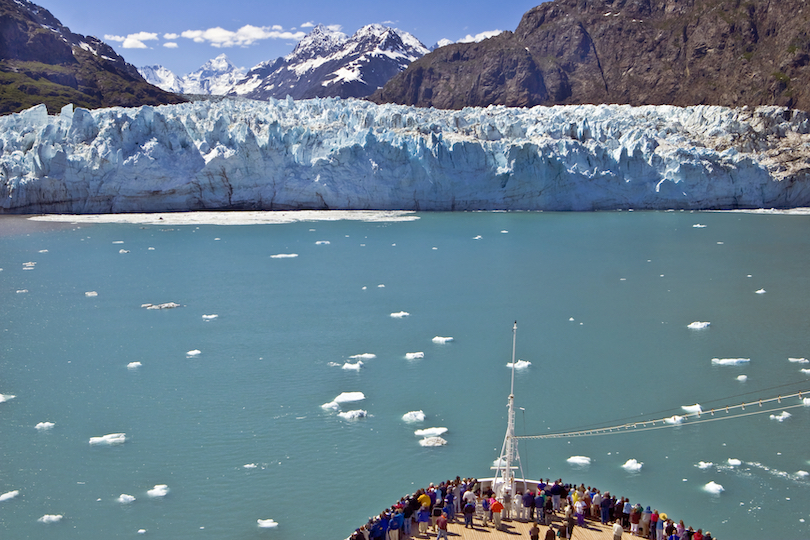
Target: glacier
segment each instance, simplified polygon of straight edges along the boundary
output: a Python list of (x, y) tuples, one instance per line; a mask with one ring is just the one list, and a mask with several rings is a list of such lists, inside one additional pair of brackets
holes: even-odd
[(497, 107), (442, 110), (376, 104), (354, 99), (271, 100), (264, 102), (227, 97), (168, 106), (87, 110), (66, 105), (59, 114), (49, 115), (44, 105), (0, 118), (0, 213), (112, 213), (211, 210), (393, 209), (431, 211), (514, 210), (580, 211), (627, 209), (689, 209), (790, 208), (810, 205), (810, 121), (806, 112), (774, 107), (749, 108), (600, 105), (559, 106), (524, 109)]

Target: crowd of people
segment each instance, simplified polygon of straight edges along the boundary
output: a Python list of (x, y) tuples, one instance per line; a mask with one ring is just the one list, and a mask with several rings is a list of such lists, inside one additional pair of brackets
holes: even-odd
[(447, 538), (448, 524), (463, 520), (465, 528), (474, 528), (474, 520), (478, 520), (482, 527), (492, 526), (499, 529), (503, 528), (502, 521), (514, 519), (534, 523), (528, 534), (532, 540), (540, 540), (540, 525), (547, 526), (544, 539), (572, 538), (574, 526), (585, 527), (587, 521), (598, 521), (604, 525), (612, 527), (614, 539), (620, 539), (625, 532), (651, 540), (717, 540), (708, 532), (686, 526), (681, 519), (677, 524), (665, 513), (611, 494), (589, 486), (565, 484), (561, 479), (554, 481), (547, 479), (528, 484), (525, 493), (518, 489), (514, 496), (507, 491), (502, 497), (496, 497), (490, 486), (484, 486), (474, 478), (465, 479), (458, 478), (436, 484), (432, 483), (427, 487), (405, 496), (360, 527), (350, 536), (350, 540), (404, 540), (414, 537), (429, 537), (434, 534), (437, 539)]

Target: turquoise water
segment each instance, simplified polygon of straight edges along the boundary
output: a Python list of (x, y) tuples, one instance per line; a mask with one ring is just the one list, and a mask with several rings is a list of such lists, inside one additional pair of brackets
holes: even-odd
[[(517, 357), (532, 364), (516, 373), (517, 434), (538, 434), (682, 414), (681, 406), (701, 403), (705, 409), (810, 389), (805, 365), (787, 359), (809, 357), (810, 216), (787, 215), (616, 212), (587, 214), (527, 213), (418, 214), (414, 222), (321, 221), (266, 225), (25, 224), (18, 218), (0, 218), (0, 394), (16, 396), (0, 404), (0, 493), (20, 492), (0, 502), (0, 538), (71, 539), (148, 538), (340, 539), (399, 497), (429, 483), (457, 476), (487, 476), (504, 438), (513, 321), (518, 320)], [(797, 472), (810, 470), (810, 409), (799, 406), (781, 423), (764, 414), (648, 432), (573, 439), (521, 441), (519, 449), (525, 474), (587, 483), (649, 505), (723, 538), (810, 538), (810, 480)], [(348, 421), (321, 407), (343, 392), (364, 392), (365, 399), (340, 408), (366, 410), (369, 417)], [(445, 447), (421, 447), (414, 429), (447, 426)], [(90, 437), (126, 433), (121, 445), (90, 445)], [(340, 368), (361, 353), (373, 353), (358, 372)], [(739, 365), (713, 366), (711, 358), (749, 358)], [(423, 409), (426, 421), (408, 425), (402, 415)], [(166, 497), (150, 497), (146, 492), (161, 483), (169, 487)], [(180, 303), (177, 309), (147, 310), (141, 304)], [(644, 463), (637, 473), (621, 468), (631, 458)], [(570, 456), (591, 457), (588, 467), (569, 464)], [(703, 490), (710, 481), (724, 486), (719, 496)], [(257, 518), (278, 521), (275, 529), (258, 528)], [(64, 516), (57, 524), (37, 522), (45, 514)], [(712, 322), (705, 331), (686, 328), (692, 321)], [(432, 343), (435, 335), (455, 338), (448, 344)], [(424, 359), (406, 360), (408, 352), (424, 352)], [(34, 429), (39, 422), (54, 422), (51, 430)], [(117, 500), (122, 493), (136, 498), (128, 505)]]

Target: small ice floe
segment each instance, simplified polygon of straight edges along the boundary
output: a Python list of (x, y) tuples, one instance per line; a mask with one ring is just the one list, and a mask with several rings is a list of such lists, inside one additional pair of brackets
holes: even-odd
[(788, 358), (789, 362), (794, 363), (798, 363), (803, 364), (810, 363), (810, 361), (806, 358)]
[(642, 468), (644, 462), (640, 462), (633, 458), (626, 461), (622, 466), (623, 469), (630, 472), (639, 472)]
[(361, 392), (344, 392), (335, 397), (333, 401), (326, 403), (321, 406), (323, 409), (330, 410), (336, 410), (340, 408), (340, 404), (344, 403), (360, 401), (365, 399), (365, 395)]
[(166, 303), (156, 304), (146, 303), (141, 305), (141, 307), (146, 309), (155, 310), (170, 309), (180, 307), (180, 304), (173, 302), (168, 302)]
[(131, 253), (130, 252), (130, 250), (128, 250), (121, 248), (118, 253), (121, 254)]
[(95, 291), (89, 291), (85, 292), (85, 294), (86, 297), (97, 297), (98, 295), (99, 294)]
[(168, 486), (165, 484), (161, 484), (153, 486), (153, 488), (147, 491), (147, 495), (154, 498), (164, 497), (168, 494), (169, 490)]
[(435, 336), (432, 340), (433, 343), (441, 344), (445, 344), (453, 341), (454, 339), (453, 337), (449, 337)]
[(571, 456), (566, 460), (568, 464), (579, 466), (587, 466), (591, 464), (591, 458), (586, 456)]
[(773, 415), (773, 414), (769, 416), (770, 419), (775, 420), (779, 422), (782, 422), (788, 418), (792, 415), (786, 411), (782, 411), (781, 413), (777, 415)]
[(33, 270), (35, 267), (37, 263), (32, 261), (33, 262), (29, 262), (23, 263), (23, 270)]
[(691, 226), (694, 228), (706, 228), (706, 225), (698, 223)]
[(433, 427), (414, 431), (414, 435), (420, 437), (431, 437), (438, 436), (442, 435), (448, 431), (448, 428), (444, 427)]
[(153, 251), (156, 249), (153, 247), (148, 247), (147, 250), (149, 251)]
[(278, 522), (272, 519), (257, 519), (258, 527), (263, 528), (275, 528), (278, 526)]
[(20, 294), (27, 293), (30, 291), (27, 289), (20, 289), (15, 291), (17, 292), (15, 293)]
[(359, 371), (363, 365), (362, 361), (358, 360), (358, 362), (353, 364), (348, 362), (343, 364), (342, 367), (343, 370), (355, 371)]
[(734, 467), (738, 466), (742, 464), (742, 461), (736, 458), (728, 458), (727, 462), (729, 466)]
[(570, 317), (568, 320), (570, 321), (568, 322), (574, 322), (575, 320), (575, 318), (574, 317)]
[(15, 490), (0, 494), (0, 502), (13, 499), (19, 495), (19, 490)]
[(123, 444), (126, 440), (125, 433), (113, 433), (98, 437), (91, 437), (89, 440), (89, 444), (94, 445), (106, 445), (110, 446), (114, 445)]
[(138, 361), (134, 361), (127, 364), (127, 369), (134, 370), (142, 366), (142, 363)]
[(802, 478), (806, 478), (806, 477), (810, 476), (810, 472), (809, 474), (808, 472), (803, 470), (800, 470), (795, 473), (795, 476)]
[(188, 350), (186, 354), (187, 358), (196, 357), (201, 355), (201, 351), (199, 350), (196, 349), (192, 350)]
[(49, 250), (47, 249), (41, 249), (43, 250), (39, 250), (38, 253), (48, 253)]
[(55, 514), (45, 514), (36, 521), (49, 524), (59, 522), (63, 519), (63, 515), (59, 514), (53, 515)]
[(407, 317), (411, 314), (405, 311), (398, 311), (400, 312), (395, 312), (390, 314), (390, 317), (395, 318), (402, 318)]
[(807, 375), (810, 375), (810, 369), (800, 369), (801, 372)]
[(129, 504), (135, 501), (136, 499), (134, 496), (126, 494), (122, 494), (117, 498), (117, 502), (124, 504)]
[(406, 353), (405, 357), (407, 360), (411, 360), (420, 359), (424, 358), (424, 352), (413, 352), (409, 353)]
[(736, 377), (736, 380), (743, 382), (747, 381), (748, 376), (743, 374)]
[(16, 397), (15, 395), (5, 394), (0, 394), (0, 403), (2, 403), (10, 400), (15, 398)]
[(277, 259), (295, 258), (299, 255), (294, 253), (283, 254), (285, 253), (281, 253), (279, 254), (271, 255), (270, 258)]
[(320, 240), (315, 242), (316, 245), (329, 245), (330, 243), (330, 241), (324, 240)]
[(472, 238), (475, 240), (479, 240), (482, 239), (482, 235), (478, 235)]
[(370, 353), (363, 353), (361, 354), (356, 354), (349, 357), (349, 358), (354, 359), (368, 360), (376, 358), (376, 354)]
[(124, 241), (120, 241), (121, 240), (117, 241), (113, 241), (112, 244), (124, 244)]
[(713, 365), (719, 365), (723, 366), (732, 365), (738, 365), (750, 362), (750, 358), (713, 358), (711, 361)]
[(403, 415), (402, 419), (406, 422), (413, 423), (417, 422), (421, 422), (425, 420), (425, 413), (421, 410), (416, 411), (411, 411)]
[(705, 491), (714, 495), (718, 495), (724, 491), (724, 487), (720, 484), (713, 481), (708, 482), (710, 483), (705, 484), (703, 488)]
[(338, 413), (338, 416), (346, 420), (355, 420), (367, 417), (368, 415), (367, 411), (363, 410), (352, 410)]
[(664, 419), (665, 423), (673, 425), (681, 424), (684, 420), (684, 416), (674, 415), (672, 416)]
[(754, 292), (757, 294), (762, 294), (766, 293), (766, 290), (762, 288)]
[(35, 425), (35, 429), (39, 430), (40, 431), (46, 431), (51, 429), (56, 425), (52, 422), (46, 422), (48, 421), (44, 422), (40, 422)]
[[(136, 532), (139, 534), (143, 535), (147, 533), (147, 530), (145, 529), (140, 529)], [(154, 248), (149, 248), (152, 249)]]
[(218, 318), (218, 315), (216, 314), (212, 314), (208, 315), (204, 314), (203, 316), (202, 314), (202, 319), (208, 321), (213, 320)]
[(699, 469), (704, 470), (711, 468), (714, 464), (711, 462), (707, 462), (701, 461), (696, 465)]
[(377, 288), (385, 288), (385, 285), (383, 284), (379, 284), (378, 283)]
[(321, 407), (322, 409), (327, 410), (337, 410), (341, 407), (340, 406), (337, 402), (331, 401), (333, 402), (324, 403)]
[(511, 369), (513, 367), (517, 370), (525, 369), (529, 367), (531, 365), (531, 361), (519, 360), (518, 361), (513, 363), (509, 361), (506, 365), (506, 367)]
[(802, 398), (802, 404), (805, 406), (810, 406), (810, 398)]
[(424, 447), (437, 447), (446, 445), (447, 441), (443, 438), (438, 436), (434, 436), (430, 437), (426, 437), (420, 440), (419, 444)]
[(253, 469), (257, 468), (257, 464), (255, 463), (251, 463), (243, 465), (243, 468), (248, 469)]
[(508, 234), (509, 231), (507, 230), (501, 230), (500, 232), (503, 234)]
[(709, 322), (695, 321), (686, 326), (688, 327), (686, 328), (693, 329), (704, 329), (709, 327), (711, 323)]
[(693, 404), (695, 405), (682, 406), (681, 408), (686, 412), (690, 414), (698, 413), (698, 414), (702, 412), (702, 407), (698, 404)]

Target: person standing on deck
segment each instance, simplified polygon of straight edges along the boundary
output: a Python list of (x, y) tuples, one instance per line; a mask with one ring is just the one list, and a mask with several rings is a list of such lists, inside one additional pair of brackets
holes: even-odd
[(535, 522), (531, 528), (528, 533), (530, 537), (530, 540), (539, 540), (539, 536), (540, 530), (537, 524)]
[(493, 522), (496, 529), (501, 529), (502, 513), (504, 509), (504, 505), (496, 499), (494, 499), (494, 502), (492, 502), (490, 507), (493, 514)]
[(613, 540), (621, 540), (624, 532), (624, 530), (620, 522), (616, 521), (613, 525)]
[(473, 516), (475, 512), (475, 503), (467, 502), (463, 508), (464, 520), (465, 524), (465, 528), (474, 528), (473, 523)]
[(446, 539), (448, 538), (448, 528), (447, 515), (443, 512), (441, 516), (438, 517), (436, 521), (437, 531), (437, 540)]

